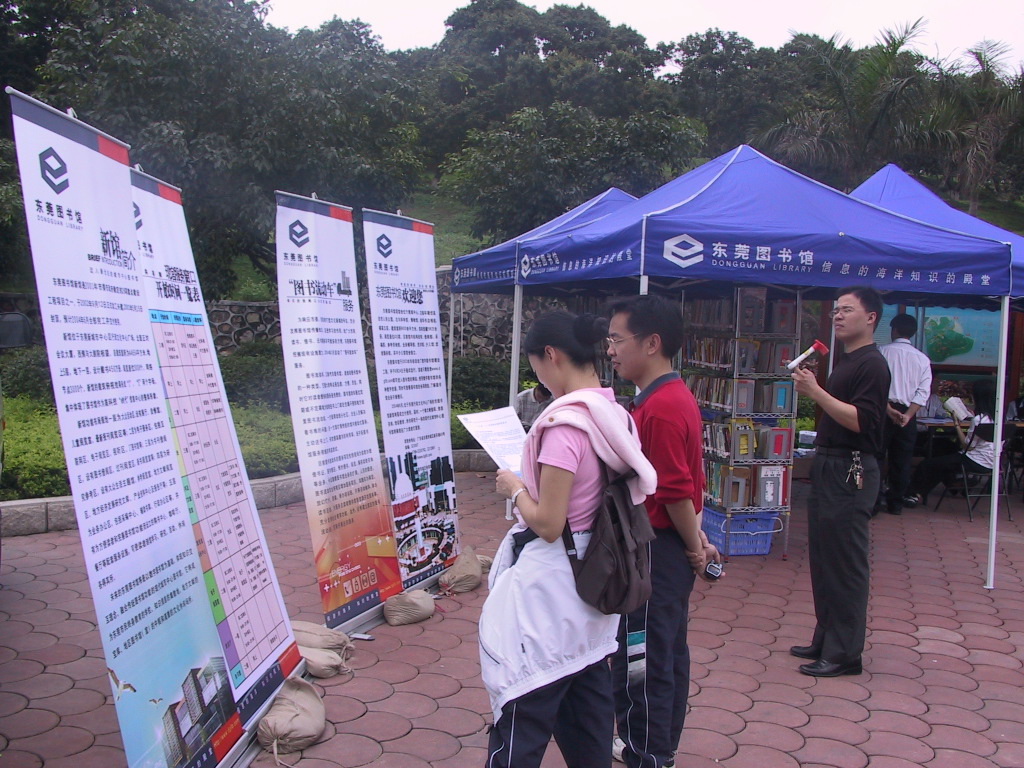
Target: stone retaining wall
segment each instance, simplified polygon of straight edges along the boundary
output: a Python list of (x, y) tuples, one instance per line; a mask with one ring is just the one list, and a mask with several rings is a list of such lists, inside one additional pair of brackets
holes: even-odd
[[(72, 497), (67, 496), (44, 499), (28, 499), (0, 503), (0, 538), (74, 529), (78, 528)], [(287, 475), (252, 480), (251, 484), (257, 509), (265, 509), (303, 502), (303, 494), (300, 473), (292, 473)], [(454, 450), (453, 455), (454, 472), (494, 472), (497, 466), (483, 450)]]
[[(492, 357), (503, 360), (510, 359), (513, 303), (511, 296), (479, 294), (457, 294), (454, 298), (456, 316), (454, 329), (455, 355), (466, 357)], [(278, 302), (207, 301), (207, 311), (215, 348), (221, 354), (227, 354), (252, 341), (280, 341), (281, 332)], [(523, 304), (526, 327), (535, 316), (550, 309), (567, 307), (573, 311), (593, 310), (598, 304), (593, 300), (573, 298), (566, 302), (549, 298), (527, 298)], [(32, 321), (35, 340), (42, 342), (39, 312), (35, 294), (0, 294), (0, 311), (17, 311), (25, 313)], [(445, 266), (436, 269), (442, 341), (446, 358), (448, 354), (449, 321), (452, 298), (450, 293), (451, 267)], [(373, 349), (369, 315), (369, 304), (364, 286), (361, 291), (364, 341), (368, 356), (372, 359)]]

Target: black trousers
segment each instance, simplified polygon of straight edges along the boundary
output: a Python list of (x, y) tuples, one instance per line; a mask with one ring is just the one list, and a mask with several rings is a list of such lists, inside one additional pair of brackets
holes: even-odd
[(889, 483), (884, 498), (880, 487), (876, 506), (880, 506), (884, 503), (890, 511), (899, 511), (902, 507), (902, 500), (907, 495), (911, 477), (913, 453), (917, 438), (916, 415), (904, 426), (898, 426), (886, 417), (884, 421), (883, 449), (886, 460), (884, 478)]
[(614, 713), (609, 666), (605, 658), (580, 671), (511, 701), (503, 707), (501, 716), (490, 731), (486, 768), (539, 768), (552, 734), (569, 768), (610, 768)]
[(860, 490), (849, 476), (851, 456), (819, 449), (811, 469), (811, 489), (808, 499), (808, 538), (810, 568), (816, 623), (811, 645), (820, 651), (820, 657), (834, 663), (849, 663), (859, 659), (864, 648), (870, 572), (869, 563), (869, 524), (872, 509), (878, 494), (879, 472), (876, 457), (862, 453), (863, 486)]
[(625, 743), (624, 762), (630, 768), (661, 768), (676, 752), (683, 728), (688, 696), (690, 659), (686, 638), (689, 601), (696, 577), (686, 558), (686, 547), (677, 532), (672, 530), (656, 530), (656, 538), (651, 542), (652, 596), (645, 605), (624, 617), (620, 625), (619, 648), (612, 658), (612, 673), (618, 734)]
[(992, 468), (987, 468), (968, 458), (961, 451), (953, 454), (926, 459), (918, 464), (914, 472), (912, 481), (910, 485), (910, 492), (920, 495), (922, 500), (926, 500), (929, 493), (940, 483), (955, 475), (960, 471), (962, 466), (973, 472), (990, 473)]

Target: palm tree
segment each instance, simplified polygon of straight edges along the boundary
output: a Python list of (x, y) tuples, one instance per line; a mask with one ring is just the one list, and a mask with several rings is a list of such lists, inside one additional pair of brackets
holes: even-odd
[(969, 213), (976, 216), (980, 191), (995, 175), (998, 162), (1006, 152), (1024, 144), (1024, 69), (1009, 75), (1002, 61), (1010, 50), (1006, 44), (985, 40), (967, 51), (968, 62), (932, 62), (938, 87), (938, 101), (935, 109), (922, 123), (918, 141), (923, 145), (939, 151), (947, 180), (954, 180), (961, 197), (969, 201)]
[(878, 167), (895, 159), (909, 125), (915, 124), (927, 100), (928, 79), (922, 57), (911, 50), (910, 45), (924, 30), (924, 20), (920, 19), (893, 30), (882, 30), (878, 44), (857, 52), (837, 35), (825, 40), (811, 40), (804, 43), (818, 71), (821, 86), (808, 96), (808, 102), (760, 136), (755, 143), (778, 159), (826, 179), (844, 189), (850, 189)]

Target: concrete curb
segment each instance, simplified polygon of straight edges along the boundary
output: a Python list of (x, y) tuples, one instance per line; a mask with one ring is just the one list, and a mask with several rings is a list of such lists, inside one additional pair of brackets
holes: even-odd
[[(72, 496), (58, 497), (10, 501), (0, 504), (0, 537), (11, 537), (58, 531), (78, 529)], [(300, 472), (285, 475), (256, 479), (251, 482), (257, 509), (267, 509), (300, 503), (304, 500)], [(453, 450), (454, 472), (493, 472), (497, 467), (484, 450)]]

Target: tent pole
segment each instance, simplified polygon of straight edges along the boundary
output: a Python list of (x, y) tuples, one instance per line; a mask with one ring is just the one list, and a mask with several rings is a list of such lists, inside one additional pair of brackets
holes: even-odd
[[(454, 268), (452, 269), (449, 290), (449, 311), (448, 344), (449, 348), (448, 353), (448, 388), (447, 397), (449, 409), (449, 419), (451, 415), (451, 410), (453, 390), (453, 382), (454, 374), (453, 367), (454, 357), (455, 299), (455, 295), (452, 289), (454, 286)], [(460, 312), (462, 307), (461, 296), (460, 294)]]
[[(523, 286), (517, 282), (514, 286), (514, 301), (512, 323), (512, 345), (510, 367), (509, 398), (509, 406), (514, 407), (520, 379), (519, 367), (521, 354), (523, 302)], [(513, 520), (513, 505), (511, 500), (506, 500), (505, 520)]]
[(1000, 333), (998, 349), (997, 382), (994, 435), (994, 455), (990, 505), (989, 532), (985, 589), (994, 589), (995, 564), (1001, 471), (1001, 449), (1003, 438), (1007, 354), (1009, 307), (1009, 295), (1003, 295), (1001, 299)]
[(512, 324), (512, 341), (509, 391), (509, 406), (514, 406), (519, 384), (520, 374), (519, 369), (521, 353), (522, 333), (523, 287), (517, 283), (514, 287), (514, 302)]

